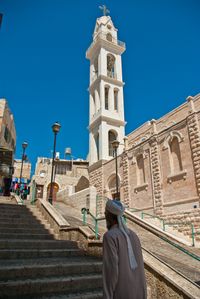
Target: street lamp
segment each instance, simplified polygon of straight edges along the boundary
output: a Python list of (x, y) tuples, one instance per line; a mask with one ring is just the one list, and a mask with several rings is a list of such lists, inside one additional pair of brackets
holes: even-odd
[(120, 200), (119, 196), (119, 192), (118, 179), (118, 172), (117, 157), (117, 150), (119, 146), (120, 142), (118, 140), (114, 140), (112, 143), (112, 145), (114, 152), (115, 157), (116, 171), (116, 194), (117, 198), (115, 199)]
[(23, 169), (23, 163), (25, 159), (25, 151), (28, 145), (28, 143), (27, 142), (23, 142), (22, 145), (23, 152), (22, 152), (21, 167), (20, 173), (19, 188), (19, 192), (21, 188), (22, 173)]
[(48, 199), (50, 204), (52, 204), (53, 194), (53, 182), (54, 166), (55, 159), (56, 147), (56, 138), (57, 134), (59, 131), (61, 127), (61, 125), (57, 122), (55, 122), (52, 126), (52, 130), (54, 134), (54, 142), (53, 151), (52, 164), (51, 179), (50, 188), (49, 199)]

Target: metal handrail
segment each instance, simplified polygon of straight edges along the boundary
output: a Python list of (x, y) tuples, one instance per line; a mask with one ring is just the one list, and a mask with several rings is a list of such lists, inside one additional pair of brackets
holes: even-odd
[[(101, 236), (99, 235), (98, 222), (107, 219), (104, 217), (96, 217), (88, 210), (90, 209), (82, 208), (81, 213), (82, 211), (83, 217), (83, 224), (86, 225), (87, 225), (87, 215), (90, 215), (94, 221), (95, 225), (95, 238), (98, 239), (98, 236)], [(123, 216), (123, 220), (126, 225), (126, 223), (127, 221), (125, 216)]]
[[(174, 247), (175, 247), (186, 254), (195, 259), (199, 261), (200, 261), (200, 256), (197, 255), (191, 252), (190, 252), (186, 249), (178, 244), (172, 241), (164, 236), (160, 234), (161, 235), (158, 235), (159, 238), (168, 243)], [(146, 250), (146, 249), (142, 247), (142, 248)], [(134, 216), (129, 216), (132, 217)]]
[(150, 214), (142, 211), (138, 209), (132, 208), (126, 208), (131, 211), (132, 210), (134, 210), (136, 212), (141, 212), (141, 219), (144, 220), (144, 215), (147, 215), (151, 217), (152, 218), (156, 218), (160, 220), (162, 222), (163, 226), (163, 231), (164, 229), (164, 219), (161, 218), (157, 216), (153, 215)]
[(159, 219), (162, 223), (162, 229), (165, 233), (166, 229), (166, 225), (170, 226), (183, 225), (187, 225), (187, 224), (191, 226), (191, 231), (192, 245), (194, 248), (195, 244), (195, 235), (200, 235), (200, 232), (195, 232), (194, 229), (194, 224), (191, 222), (177, 222), (175, 223), (165, 222), (165, 220), (157, 216), (152, 215), (148, 213), (142, 211), (138, 209), (132, 208), (127, 208), (127, 210), (133, 210), (137, 212), (141, 212), (141, 219), (144, 220), (144, 215), (147, 215), (151, 217), (151, 218), (155, 218)]
[(88, 210), (90, 209), (84, 208), (83, 207), (81, 211), (83, 215), (83, 225), (87, 225), (87, 215), (90, 215), (94, 221), (95, 229), (95, 239), (98, 239), (99, 234), (98, 227), (98, 221), (106, 220), (105, 219), (105, 217), (96, 217)]
[(196, 231), (195, 233), (194, 225), (192, 225), (192, 239), (193, 245), (191, 246), (195, 246), (195, 235), (200, 235), (200, 231)]

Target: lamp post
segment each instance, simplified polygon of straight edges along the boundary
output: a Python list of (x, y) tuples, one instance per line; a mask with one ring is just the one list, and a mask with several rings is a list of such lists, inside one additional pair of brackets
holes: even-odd
[[(116, 191), (117, 197), (119, 196), (119, 192), (118, 179), (118, 172), (117, 157), (117, 150), (119, 146), (120, 142), (118, 140), (114, 140), (112, 143), (112, 146), (114, 150), (115, 159), (116, 169)], [(115, 198), (118, 200), (120, 200), (120, 198)]]
[(52, 130), (54, 134), (54, 142), (53, 149), (52, 166), (51, 177), (50, 188), (49, 199), (48, 199), (50, 204), (52, 204), (53, 196), (53, 182), (54, 166), (55, 159), (56, 145), (56, 140), (57, 134), (59, 131), (61, 127), (61, 125), (57, 122), (55, 122), (52, 126)]
[(25, 151), (28, 145), (28, 143), (27, 142), (23, 142), (22, 145), (23, 152), (22, 153), (21, 165), (20, 176), (19, 187), (19, 192), (21, 188), (22, 173), (23, 169), (23, 163), (25, 159)]

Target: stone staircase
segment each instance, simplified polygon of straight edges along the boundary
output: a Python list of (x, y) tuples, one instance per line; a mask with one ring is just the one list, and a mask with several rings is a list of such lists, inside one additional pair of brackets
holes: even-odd
[[(163, 231), (163, 222), (157, 218), (154, 218), (149, 215), (145, 215), (143, 219), (144, 222), (156, 228), (157, 228), (166, 233), (169, 234), (175, 238), (179, 241), (190, 246), (192, 245), (191, 228), (191, 226), (183, 225), (185, 226), (180, 226), (176, 225), (168, 224), (165, 225), (165, 231)], [(140, 219), (141, 219), (141, 212), (136, 212), (138, 211), (134, 212), (131, 212), (132, 214)], [(196, 239), (195, 246), (199, 248), (200, 248), (200, 244), (199, 240), (200, 238), (196, 237)], [(197, 227), (195, 226), (194, 226), (195, 228)]]
[(58, 240), (51, 229), (49, 224), (43, 220), (39, 210), (35, 207), (30, 208), (23, 205), (17, 205), (10, 202), (8, 203), (4, 200), (3, 204), (0, 198), (0, 298), (12, 298), (21, 299), (25, 298), (50, 299), (56, 298), (65, 299), (93, 299), (102, 298), (102, 274), (101, 272), (102, 264), (101, 260), (93, 257), (86, 256), (84, 252), (79, 249), (76, 242), (70, 241)]

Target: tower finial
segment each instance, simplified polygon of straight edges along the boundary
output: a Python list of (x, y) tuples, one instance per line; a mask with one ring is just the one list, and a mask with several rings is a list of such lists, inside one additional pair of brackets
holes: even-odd
[(104, 16), (105, 16), (110, 13), (110, 12), (106, 6), (107, 5), (103, 5), (98, 7), (102, 10)]

